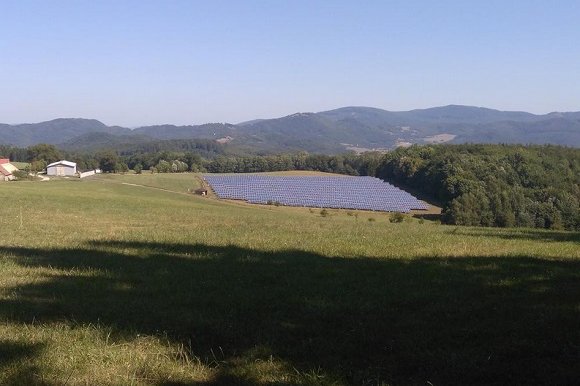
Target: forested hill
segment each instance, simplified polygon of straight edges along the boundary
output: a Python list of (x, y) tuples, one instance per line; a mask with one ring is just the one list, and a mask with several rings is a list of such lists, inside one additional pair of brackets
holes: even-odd
[(69, 118), (60, 118), (45, 122), (29, 124), (20, 124), (14, 125), (0, 124), (0, 144), (6, 145), (23, 146), (27, 146), (41, 143), (56, 144), (60, 144), (89, 133), (99, 132), (100, 133), (108, 133), (114, 135), (123, 135), (132, 134), (131, 129), (114, 126), (108, 126), (97, 120), (93, 119)]
[(558, 144), (580, 148), (580, 112), (556, 113), (537, 115), (524, 112), (499, 111), (485, 108), (452, 105), (442, 107), (398, 112), (366, 107), (348, 107), (317, 113), (298, 113), (276, 119), (258, 119), (238, 124), (216, 123), (183, 126), (167, 125), (146, 126), (134, 129), (106, 125), (96, 120), (86, 119), (61, 119), (33, 124), (12, 125), (0, 124), (0, 144), (24, 147), (39, 143), (55, 144), (66, 150), (94, 150), (105, 145), (113, 148), (133, 142), (143, 143), (161, 140), (204, 139), (227, 145), (239, 153), (273, 153), (295, 151), (307, 151), (313, 153), (335, 154), (350, 150), (361, 152), (371, 150), (385, 150), (412, 144), (467, 143)]
[(453, 224), (507, 227), (516, 226), (576, 230), (580, 230), (580, 149), (545, 146), (455, 145), (451, 146), (427, 146), (398, 149), (385, 155), (376, 172), (377, 176), (418, 190), (439, 200), (444, 206), (444, 222)]

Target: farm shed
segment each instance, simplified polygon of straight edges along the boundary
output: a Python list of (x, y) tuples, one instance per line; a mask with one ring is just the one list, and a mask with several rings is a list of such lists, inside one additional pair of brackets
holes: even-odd
[(77, 167), (76, 163), (64, 160), (52, 163), (47, 166), (47, 175), (52, 176), (75, 176), (77, 172)]
[(12, 180), (14, 179), (13, 172), (19, 170), (15, 166), (11, 164), (9, 159), (0, 159), (0, 181), (7, 181)]

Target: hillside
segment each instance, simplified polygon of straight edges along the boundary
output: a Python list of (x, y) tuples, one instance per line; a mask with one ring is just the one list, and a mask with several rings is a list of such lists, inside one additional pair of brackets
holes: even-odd
[[(298, 113), (276, 119), (258, 119), (237, 124), (217, 123), (184, 126), (162, 125), (140, 127), (133, 130), (115, 126), (107, 126), (97, 120), (79, 119), (60, 119), (34, 124), (8, 125), (0, 123), (0, 144), (27, 146), (38, 143), (48, 143), (74, 150), (94, 147), (94, 143), (117, 143), (126, 141), (133, 137), (135, 141), (179, 139), (208, 139), (227, 144), (242, 152), (266, 153), (302, 150), (321, 153), (336, 153), (348, 150), (360, 151), (390, 149), (415, 143), (497, 143), (552, 144), (580, 147), (580, 112), (570, 112), (536, 115), (524, 112), (502, 111), (478, 107), (451, 105), (442, 107), (405, 111), (389, 111), (367, 107), (348, 107), (316, 113)], [(107, 133), (103, 140), (98, 138), (93, 133)], [(110, 136), (119, 136), (118, 141)]]
[(126, 135), (132, 133), (130, 129), (114, 126), (107, 126), (98, 120), (77, 118), (61, 118), (50, 121), (32, 124), (24, 124), (12, 125), (0, 124), (0, 143), (18, 146), (27, 146), (39, 143), (60, 144), (82, 135), (95, 132), (101, 132), (116, 135)]
[(7, 229), (0, 250), (0, 385), (251, 385), (260, 384), (341, 386), (380, 383), (398, 385), (503, 384), (575, 384), (577, 375), (580, 256), (578, 233), (524, 229), (452, 227), (415, 219), (399, 224), (390, 223), (388, 215), (366, 212), (329, 211), (328, 217), (307, 209), (269, 206), (257, 207), (188, 195), (185, 190), (197, 187), (196, 174), (104, 175), (90, 179), (5, 184), (0, 191), (12, 201), (0, 208), (0, 229)]
[(89, 132), (75, 137), (63, 143), (59, 144), (59, 147), (64, 150), (77, 151), (91, 151), (111, 148), (114, 149), (120, 149), (128, 147), (132, 147), (139, 144), (145, 144), (153, 142), (154, 139), (145, 135), (137, 134), (125, 134), (119, 135), (103, 132), (98, 132)]
[(164, 125), (147, 126), (138, 128), (133, 131), (134, 134), (139, 134), (148, 136), (157, 139), (189, 139), (193, 138), (210, 139), (219, 139), (234, 134), (237, 128), (235, 125), (218, 123), (207, 123), (209, 124), (184, 126)]

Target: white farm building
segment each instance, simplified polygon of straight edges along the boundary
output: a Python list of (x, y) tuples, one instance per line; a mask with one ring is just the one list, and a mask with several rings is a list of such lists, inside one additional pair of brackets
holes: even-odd
[(77, 172), (77, 167), (76, 163), (64, 160), (52, 163), (47, 166), (47, 175), (52, 176), (75, 176)]

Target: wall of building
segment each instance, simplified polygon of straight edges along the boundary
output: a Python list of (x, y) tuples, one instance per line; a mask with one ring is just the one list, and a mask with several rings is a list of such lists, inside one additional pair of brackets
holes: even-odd
[(57, 166), (48, 167), (47, 170), (47, 175), (52, 176), (74, 176), (76, 173), (76, 168), (63, 165), (55, 165)]
[(82, 178), (88, 177), (96, 174), (96, 171), (94, 170), (90, 170), (92, 171), (83, 172), (79, 173), (79, 177)]

